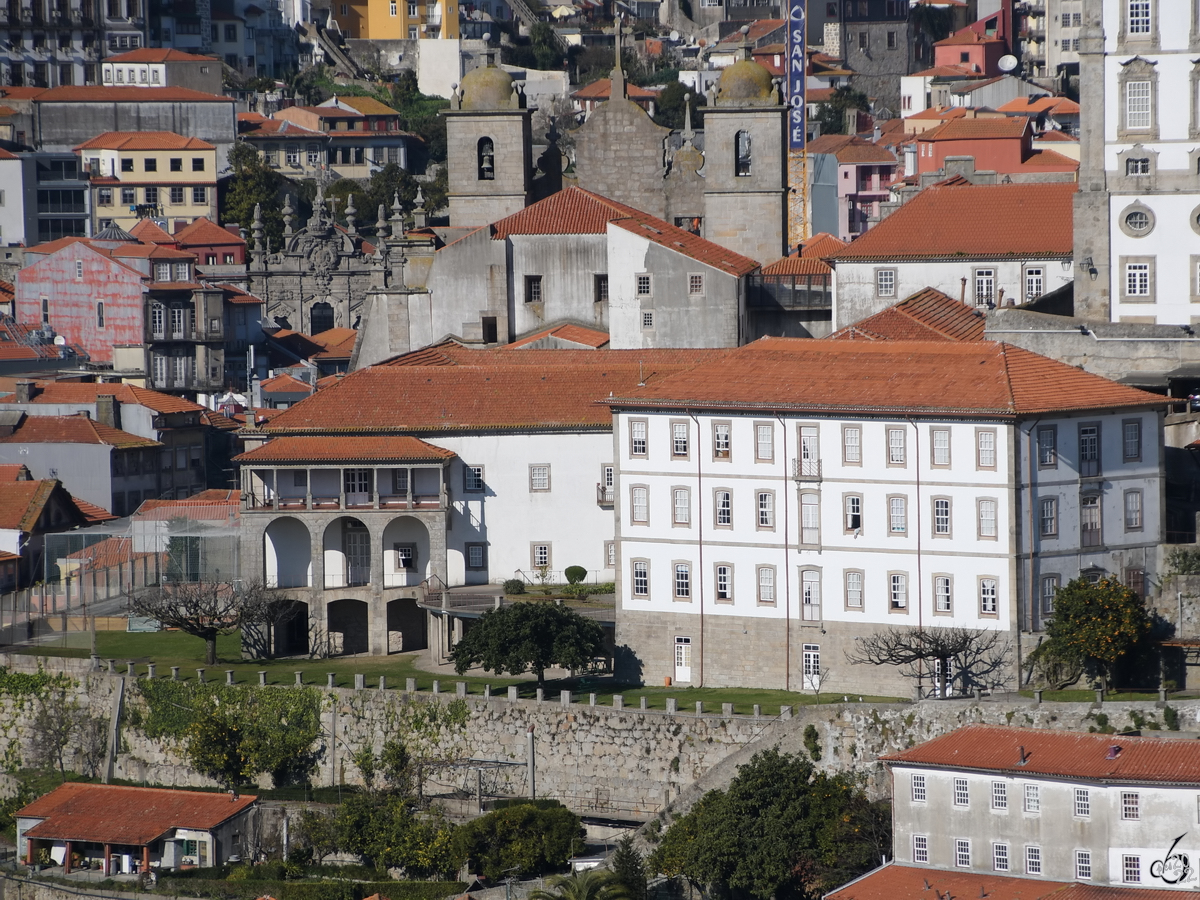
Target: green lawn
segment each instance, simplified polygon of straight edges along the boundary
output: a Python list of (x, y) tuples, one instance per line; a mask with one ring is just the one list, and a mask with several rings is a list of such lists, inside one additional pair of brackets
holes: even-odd
[[(230, 635), (217, 639), (218, 664), (207, 668), (203, 665), (204, 645), (201, 640), (179, 632), (139, 633), (97, 632), (97, 650), (102, 660), (116, 659), (118, 671), (124, 673), (126, 661), (136, 662), (138, 675), (145, 676), (147, 662), (157, 663), (157, 677), (170, 678), (170, 666), (179, 666), (181, 679), (195, 681), (198, 667), (206, 669), (206, 681), (224, 681), (226, 670), (233, 669), (237, 683), (257, 683), (259, 671), (265, 671), (268, 685), (293, 685), (296, 671), (302, 671), (305, 684), (326, 685), (328, 673), (334, 673), (337, 687), (353, 687), (355, 674), (363, 674), (367, 687), (377, 687), (379, 676), (386, 676), (388, 687), (403, 689), (408, 678), (415, 678), (419, 690), (430, 691), (436, 677), (443, 692), (454, 693), (457, 682), (466, 682), (469, 695), (481, 696), (485, 685), (491, 684), (493, 696), (505, 694), (509, 685), (518, 685), (520, 697), (534, 698), (537, 685), (528, 677), (436, 675), (416, 668), (415, 658), (426, 650), (383, 657), (351, 656), (326, 659), (243, 660), (240, 656), (240, 635)], [(676, 698), (681, 713), (694, 713), (696, 701), (704, 701), (706, 713), (720, 713), (722, 703), (733, 703), (735, 713), (749, 715), (757, 703), (763, 715), (776, 716), (781, 705), (812, 705), (817, 699), (811, 694), (771, 690), (675, 687), (637, 687), (620, 684), (608, 677), (590, 678), (580, 685), (578, 678), (547, 682), (545, 693), (547, 702), (558, 702), (560, 690), (572, 689), (577, 701), (587, 702), (589, 693), (596, 692), (598, 705), (611, 706), (613, 694), (622, 694), (626, 708), (639, 708), (643, 696), (649, 709), (665, 710), (667, 698)], [(70, 633), (54, 643), (25, 648), (22, 654), (87, 658), (90, 637), (85, 633)], [(842, 703), (844, 693), (821, 694), (820, 703)], [(862, 702), (899, 702), (895, 698), (861, 695)], [(848, 698), (859, 703), (859, 694)]]
[[(1043, 700), (1049, 702), (1095, 702), (1095, 690), (1063, 690), (1057, 691), (1045, 690), (1043, 694)], [(1133, 691), (1119, 691), (1105, 694), (1105, 701), (1110, 702), (1143, 701), (1158, 701), (1158, 691), (1141, 692)], [(1026, 697), (1033, 698), (1034, 694), (1032, 690), (1021, 690), (1020, 695)]]

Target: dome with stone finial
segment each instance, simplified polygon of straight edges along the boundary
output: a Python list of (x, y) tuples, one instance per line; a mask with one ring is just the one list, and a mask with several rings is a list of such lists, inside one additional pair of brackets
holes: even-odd
[(513, 89), (513, 80), (509, 74), (500, 68), (492, 66), (483, 66), (470, 71), (463, 77), (460, 87), (462, 96), (461, 109), (478, 111), (510, 108)]
[(771, 97), (773, 87), (772, 76), (762, 65), (749, 59), (742, 59), (725, 68), (718, 81), (718, 98), (722, 101), (765, 101)]

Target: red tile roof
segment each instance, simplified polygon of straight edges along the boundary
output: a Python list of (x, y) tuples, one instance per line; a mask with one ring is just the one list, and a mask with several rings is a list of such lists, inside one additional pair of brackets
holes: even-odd
[(940, 41), (935, 42), (933, 46), (973, 45), (1003, 42), (1002, 38), (986, 35), (966, 28)]
[(285, 119), (269, 119), (255, 113), (238, 113), (238, 126), (240, 134), (246, 134), (256, 137), (284, 137), (288, 135), (297, 135), (313, 137), (324, 137), (326, 133), (313, 129), (309, 129)]
[(105, 62), (120, 63), (141, 63), (187, 61), (210, 63), (215, 62), (215, 57), (191, 54), (179, 50), (166, 48), (141, 48), (106, 58)]
[(816, 413), (853, 412), (857, 415), (884, 414), (949, 414), (1008, 419), (1035, 414), (1065, 411), (1163, 407), (1165, 398), (1125, 386), (1013, 346), (995, 342), (883, 341), (834, 341), (766, 337), (681, 374), (667, 376), (643, 388), (615, 395), (612, 406), (626, 408), (786, 409)]
[(597, 349), (606, 346), (609, 341), (609, 333), (569, 323), (543, 330), (525, 337), (506, 345), (506, 349), (514, 349), (521, 348), (547, 337), (554, 337), (573, 343), (592, 347)]
[(17, 155), (7, 150), (0, 148), (0, 159), (9, 160), (16, 160), (20, 158)]
[(1071, 183), (936, 186), (927, 188), (835, 255), (837, 261), (872, 260), (901, 260), (939, 258), (1070, 258), (1073, 252), (1073, 196), (1077, 186)]
[[(118, 402), (143, 406), (160, 413), (203, 411), (204, 407), (182, 398), (129, 384), (67, 382), (47, 382), (37, 381), (31, 403), (38, 404), (83, 404), (94, 403), (98, 395), (114, 395)], [(0, 398), (0, 403), (16, 403), (16, 394), (9, 394)]]
[(235, 800), (226, 794), (93, 784), (67, 783), (18, 811), (16, 815), (25, 818), (40, 818), (44, 820), (26, 832), (29, 837), (87, 842), (143, 846), (176, 828), (208, 831), (254, 805), (258, 799), (251, 795), (240, 796)]
[(151, 151), (164, 150), (214, 150), (214, 145), (194, 137), (186, 137), (169, 131), (147, 131), (145, 132), (104, 132), (76, 146), (75, 150), (102, 149), (139, 150)]
[[(979, 874), (958, 870), (942, 870), (891, 863), (875, 870), (826, 895), (824, 900), (939, 900), (943, 897), (971, 900), (982, 897), (990, 897), (996, 900), (1040, 900), (1052, 896), (1057, 900), (1068, 900), (1060, 892), (1069, 887), (1064, 883), (987, 874)], [(1144, 897), (1144, 887), (1137, 896)]]
[[(571, 96), (577, 99), (603, 101), (609, 99), (611, 94), (611, 78), (601, 78), (573, 92)], [(626, 97), (631, 100), (652, 100), (658, 98), (658, 92), (650, 91), (633, 84), (626, 84)]]
[(408, 365), (403, 360), (359, 370), (317, 391), (314, 395), (275, 415), (263, 429), (269, 433), (423, 432), (428, 433), (495, 428), (505, 430), (536, 427), (581, 427), (608, 430), (613, 420), (609, 411), (597, 402), (613, 393), (630, 391), (643, 379), (651, 385), (668, 373), (677, 373), (727, 354), (728, 350), (460, 350), (462, 360), (449, 365)]
[(1043, 113), (1049, 113), (1053, 115), (1077, 115), (1081, 112), (1079, 104), (1069, 98), (1044, 95), (1017, 98), (998, 107), (998, 111), (1006, 113), (1018, 113), (1032, 115)]
[[(749, 27), (748, 33), (744, 37), (752, 45), (784, 26), (786, 20), (780, 19), (759, 19), (747, 23)], [(720, 45), (738, 44), (742, 41), (743, 36), (739, 29), (718, 41)]]
[(853, 135), (826, 134), (808, 143), (807, 150), (809, 154), (833, 154), (841, 164), (885, 164), (896, 165), (897, 159), (890, 151), (871, 142)]
[(280, 373), (260, 383), (261, 391), (270, 393), (274, 392), (289, 393), (308, 393), (312, 392), (312, 386), (305, 382), (286, 373)]
[(153, 447), (162, 446), (159, 442), (144, 438), (104, 424), (84, 415), (60, 416), (35, 416), (27, 416), (22, 423), (11, 435), (0, 437), (0, 444), (25, 444), (66, 443), (107, 445), (121, 449), (139, 447)]
[(916, 136), (919, 142), (1002, 139), (1011, 139), (1021, 137), (1030, 126), (1028, 118), (1016, 116), (972, 118), (963, 117), (946, 119), (943, 124), (927, 130)]
[(41, 513), (59, 482), (51, 480), (8, 481), (0, 482), (0, 528), (25, 532), (32, 532)]
[(240, 492), (236, 490), (208, 489), (185, 499), (150, 499), (143, 502), (135, 514), (139, 518), (145, 518), (162, 521), (179, 518), (209, 521), (231, 520), (240, 518)]
[(1022, 168), (1054, 167), (1069, 170), (1077, 170), (1080, 165), (1079, 161), (1051, 149), (1035, 149), (1022, 164)]
[(127, 232), (142, 242), (175, 246), (176, 239), (159, 226), (151, 218), (142, 218)]
[(75, 497), (71, 497), (72, 501), (83, 517), (87, 525), (98, 524), (116, 519), (117, 517), (101, 507), (88, 501)]
[(334, 96), (334, 100), (349, 107), (353, 110), (363, 115), (376, 116), (399, 116), (398, 111), (373, 98), (362, 96)]
[(743, 276), (759, 268), (759, 262), (714, 243), (648, 214), (639, 212), (634, 215), (614, 220), (609, 224), (637, 235), (665, 248), (685, 255), (696, 261), (734, 276)]
[(358, 462), (423, 462), (448, 460), (456, 456), (456, 452), (435, 446), (409, 436), (320, 437), (286, 437), (274, 438), (258, 448), (236, 456), (233, 460), (244, 463), (283, 462), (311, 463), (350, 460)]
[(829, 102), (836, 92), (837, 88), (818, 88), (808, 87), (805, 92), (805, 100), (809, 103), (820, 103)]
[(957, 79), (979, 77), (979, 73), (967, 65), (950, 64), (934, 66), (915, 73), (910, 77), (956, 78)]
[(119, 86), (114, 87), (90, 85), (86, 86), (64, 86), (41, 91), (34, 99), (37, 103), (54, 102), (116, 102), (139, 103), (164, 102), (216, 102), (234, 104), (233, 98), (211, 94), (186, 88), (170, 87), (155, 88), (151, 87)]
[[(1200, 742), (984, 725), (968, 725), (902, 752), (879, 757), (886, 762), (927, 766), (961, 768), (1025, 775), (1039, 775), (1105, 782), (1142, 783), (1200, 784)], [(1021, 747), (1025, 752), (1025, 762), (1021, 762)]]
[(985, 319), (979, 311), (935, 289), (927, 287), (893, 306), (830, 335), (827, 339), (838, 340), (861, 338), (891, 340), (933, 340), (984, 341)]
[(22, 464), (0, 464), (0, 483), (7, 482), (13, 482), (19, 480), (23, 473), (26, 480), (31, 477), (27, 467)]
[(246, 241), (205, 217), (201, 216), (177, 231), (174, 237), (184, 247), (201, 245), (206, 246), (226, 244), (246, 246)]
[(1078, 138), (1064, 132), (1055, 130), (1047, 130), (1035, 135), (1033, 139), (1035, 143), (1045, 141), (1079, 143)]
[(813, 236), (804, 242), (801, 248), (801, 256), (825, 259), (834, 256), (836, 252), (848, 246), (848, 243), (829, 233), (821, 232)]
[(761, 273), (764, 276), (823, 275), (828, 275), (833, 271), (832, 267), (819, 258), (791, 255), (793, 256), (784, 257), (762, 268)]

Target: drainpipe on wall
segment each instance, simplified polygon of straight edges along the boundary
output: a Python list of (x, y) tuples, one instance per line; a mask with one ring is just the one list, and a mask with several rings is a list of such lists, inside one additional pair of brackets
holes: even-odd
[(694, 686), (703, 688), (704, 682), (704, 582), (703, 543), (702, 530), (703, 526), (702, 483), (701, 432), (698, 416), (692, 412), (687, 414), (697, 426), (695, 445), (697, 468), (697, 485), (695, 511), (697, 530), (697, 550), (698, 554), (696, 583), (699, 606), (699, 638), (698, 645), (699, 678)]
[(782, 491), (784, 502), (783, 516), (784, 528), (784, 566), (785, 588), (784, 592), (785, 610), (785, 691), (790, 691), (790, 586), (789, 495), (790, 490), (787, 486), (788, 475), (787, 428), (780, 414), (776, 412), (776, 419), (780, 422), (783, 439), (783, 452), (784, 486)]
[[(918, 615), (918, 633), (923, 632), (923, 579), (922, 564), (920, 470), (921, 456), (919, 446), (919, 428), (912, 418), (907, 418), (908, 423), (914, 428), (914, 439), (915, 505), (917, 580), (915, 595)], [(918, 698), (923, 688), (924, 659), (918, 666)], [(940, 694), (945, 693), (945, 672), (943, 672)]]

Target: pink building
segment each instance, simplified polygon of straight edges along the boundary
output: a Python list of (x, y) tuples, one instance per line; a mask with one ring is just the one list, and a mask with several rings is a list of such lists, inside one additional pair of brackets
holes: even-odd
[[(867, 230), (869, 220), (878, 218), (880, 203), (888, 199), (890, 186), (896, 177), (897, 159), (888, 149), (856, 136), (825, 134), (808, 144), (809, 157), (822, 157), (814, 160), (814, 170), (824, 174), (819, 180), (827, 185), (831, 174), (836, 182), (835, 197), (827, 190), (813, 190), (813, 226), (833, 231), (833, 217), (828, 205), (831, 201), (836, 203), (836, 237), (847, 241)], [(828, 171), (836, 166), (836, 172)]]

